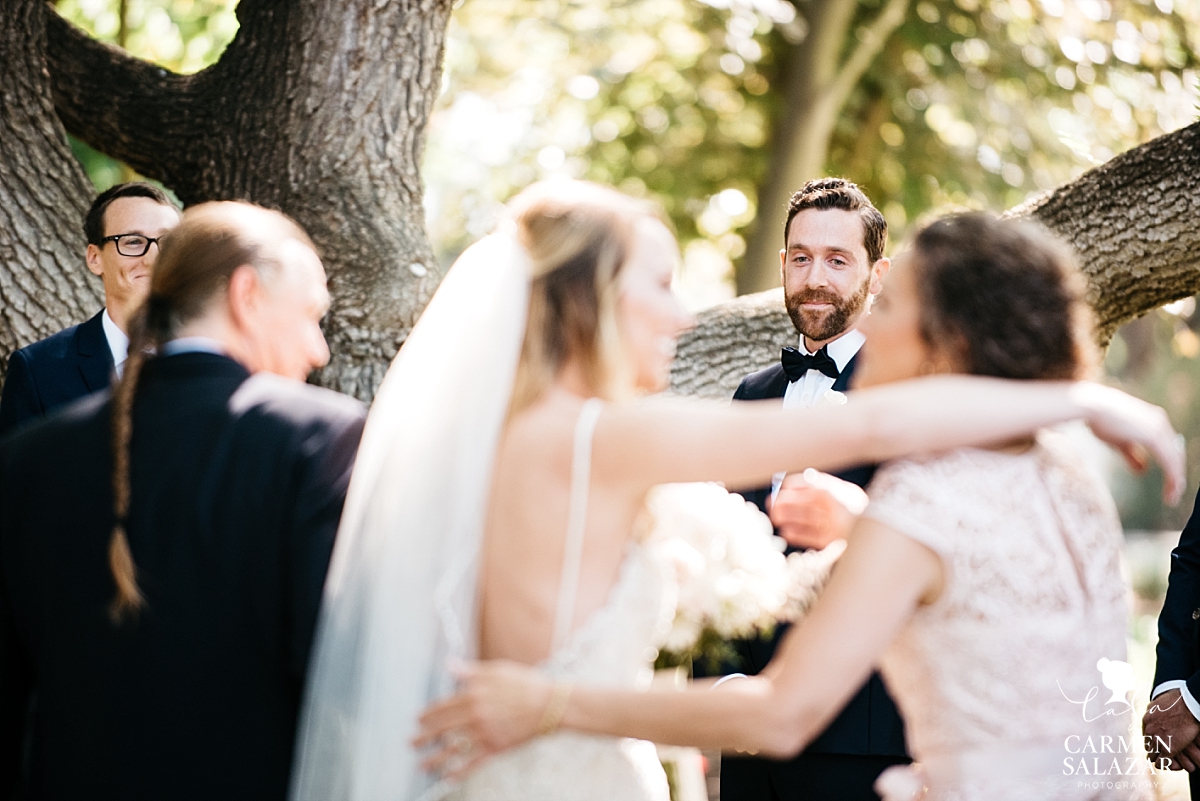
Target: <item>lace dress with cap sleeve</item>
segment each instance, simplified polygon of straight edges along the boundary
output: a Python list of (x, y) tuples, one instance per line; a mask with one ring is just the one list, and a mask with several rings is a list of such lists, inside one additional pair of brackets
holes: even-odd
[(879, 470), (869, 490), (871, 501), (865, 516), (932, 549), (942, 561), (945, 587), (936, 602), (918, 609), (885, 653), (880, 669), (906, 722), (906, 737), (917, 765), (886, 771), (877, 786), (887, 801), (923, 798), (941, 801), (974, 801), (1138, 798), (1148, 796), (1152, 781), (1129, 701), (1134, 686), (1126, 659), (1127, 585), (1122, 572), (1122, 533), (1112, 499), (1063, 435), (1043, 432), (1029, 450), (1019, 453), (964, 448), (931, 457), (893, 462)]

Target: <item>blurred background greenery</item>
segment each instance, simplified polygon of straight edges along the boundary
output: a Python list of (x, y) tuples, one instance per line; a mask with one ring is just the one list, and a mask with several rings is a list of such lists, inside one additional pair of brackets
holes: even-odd
[[(778, 237), (776, 213), (762, 214), (764, 233), (754, 228), (762, 183), (800, 157), (859, 183), (889, 218), (893, 249), (916, 219), (954, 207), (1008, 209), (1129, 148), (1196, 120), (1200, 0), (464, 0), (454, 10), (448, 38), (442, 93), (429, 125), (425, 166), (427, 225), (435, 250), (445, 263), (494, 224), (504, 201), (531, 181), (563, 174), (602, 181), (661, 204), (675, 225), (685, 256), (676, 284), (690, 307), (699, 309), (732, 296), (752, 236)], [(58, 0), (58, 11), (97, 37), (182, 73), (212, 64), (237, 31), (236, 0)], [(1200, 316), (1193, 298), (1144, 317), (1119, 331), (1104, 363), (1111, 381), (1166, 406), (1177, 426), (1188, 433), (1193, 495), (1200, 470)], [(793, 82), (843, 76), (847, 90), (835, 98), (832, 130), (806, 139), (801, 152), (787, 152), (778, 125)], [(1190, 498), (1176, 510), (1162, 507), (1156, 475), (1134, 478), (1112, 464), (1113, 485), (1127, 529), (1179, 529), (1192, 509)], [(73, 140), (72, 147), (99, 189), (134, 176), (129, 168)], [(876, 42), (885, 7), (901, 14)], [(827, 20), (840, 8), (849, 22), (831, 35)], [(847, 67), (864, 48), (875, 54), (858, 72)]]

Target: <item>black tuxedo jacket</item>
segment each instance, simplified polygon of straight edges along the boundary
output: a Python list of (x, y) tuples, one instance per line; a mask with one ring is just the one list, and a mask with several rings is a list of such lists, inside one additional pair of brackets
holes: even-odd
[(1192, 515), (1181, 533), (1177, 547), (1172, 551), (1167, 593), (1158, 623), (1159, 639), (1156, 651), (1157, 659), (1154, 686), (1173, 680), (1185, 680), (1193, 697), (1200, 698), (1200, 496), (1198, 496)]
[(102, 326), (103, 309), (90, 319), (16, 351), (10, 357), (0, 400), (0, 437), (26, 421), (43, 416), (68, 403), (109, 386), (114, 366), (113, 357)]
[[(801, 758), (820, 754), (863, 755), (903, 758), (907, 757), (903, 722), (878, 673), (874, 673), (823, 733), (813, 740)], [(788, 798), (786, 788), (793, 783), (794, 761), (779, 761), (747, 757), (724, 758), (722, 765), (722, 798), (730, 801), (757, 798), (767, 784), (773, 785), (780, 798)], [(777, 363), (744, 378), (734, 395), (734, 400), (760, 400), (784, 397), (789, 381), (781, 365)], [(765, 668), (788, 627), (780, 625), (772, 638), (735, 642), (740, 664), (725, 672), (740, 672), (753, 675)], [(852, 468), (836, 475), (863, 488), (867, 486), (876, 471), (873, 465)], [(769, 486), (742, 492), (743, 496), (765, 512), (770, 490)], [(834, 391), (848, 390), (857, 361), (856, 356), (847, 365), (833, 385)]]
[(127, 532), (146, 606), (136, 619), (116, 626), (106, 612), (116, 590), (107, 564), (112, 515), (109, 398), (102, 392), (21, 430), (0, 445), (0, 798), (9, 798), (18, 778), (24, 717), (31, 691), (37, 694), (31, 726), (27, 797), (35, 799), (285, 799), (298, 712), (319, 599), (364, 419), (363, 405), (337, 393), (263, 373), (252, 377), (237, 363), (220, 355), (188, 353), (151, 360), (144, 368), (133, 420), (131, 506)]

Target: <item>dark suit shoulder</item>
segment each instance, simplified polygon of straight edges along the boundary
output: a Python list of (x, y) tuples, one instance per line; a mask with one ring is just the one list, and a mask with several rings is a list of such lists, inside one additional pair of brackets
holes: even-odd
[(59, 360), (74, 356), (76, 352), (76, 336), (79, 329), (85, 323), (68, 327), (50, 336), (26, 346), (15, 352), (14, 357), (18, 354), (30, 364), (37, 364), (44, 360)]
[(52, 443), (64, 442), (67, 446), (86, 429), (102, 428), (106, 433), (109, 422), (110, 410), (110, 390), (104, 390), (73, 401), (50, 416), (33, 420), (3, 440), (7, 450), (13, 452), (20, 450), (42, 450)]
[(341, 393), (267, 373), (258, 373), (247, 380), (240, 386), (229, 401), (229, 410), (237, 416), (252, 416), (257, 420), (272, 421), (284, 428), (341, 427), (362, 423), (366, 415), (366, 406), (358, 400)]
[(743, 378), (733, 398), (740, 400), (757, 400), (783, 397), (788, 384), (788, 380), (781, 364), (776, 363), (750, 374)]
[[(31, 419), (0, 441), (0, 495), (8, 503), (27, 493), (22, 488), (31, 482), (35, 485), (48, 476), (62, 477), (65, 463), (78, 467), (80, 454), (108, 453), (110, 442), (108, 421), (110, 413), (109, 392), (103, 391), (77, 400), (48, 417)], [(29, 491), (36, 495), (41, 488), (31, 487)]]

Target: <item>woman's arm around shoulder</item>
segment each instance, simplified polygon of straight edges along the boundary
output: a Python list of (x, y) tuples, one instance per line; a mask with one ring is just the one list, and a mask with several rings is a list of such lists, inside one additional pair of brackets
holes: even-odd
[[(615, 736), (630, 736), (665, 743), (736, 749), (782, 757), (797, 753), (827, 723), (868, 676), (883, 651), (919, 605), (933, 601), (941, 591), (941, 561), (931, 549), (870, 520), (862, 520), (822, 596), (802, 624), (790, 630), (770, 667), (760, 676), (727, 681), (714, 689), (711, 682), (697, 682), (684, 692), (654, 689), (645, 692), (572, 687), (560, 714), (562, 727)], [(451, 732), (468, 737), (476, 750), (463, 771), (488, 754), (514, 746), (540, 732), (556, 692), (563, 691), (538, 672), (513, 663), (479, 663), (463, 669), (461, 694), (431, 706), (422, 717), (421, 747), (434, 745)], [(435, 748), (428, 765), (440, 769), (454, 756), (453, 750)]]
[(1036, 382), (965, 376), (940, 376), (902, 382), (852, 393), (851, 401), (843, 406), (785, 410), (778, 401), (728, 403), (662, 398), (609, 406), (597, 427), (594, 461), (597, 473), (642, 489), (661, 483), (688, 481), (721, 481), (735, 487), (763, 484), (774, 472), (812, 467), (826, 471), (921, 452), (934, 452), (965, 445), (989, 445), (1029, 434), (1040, 428), (1073, 419), (1084, 419), (1101, 438), (1118, 448), (1132, 465), (1145, 468), (1148, 452), (1163, 466), (1167, 502), (1177, 498), (1183, 486), (1183, 458), (1173, 429), (1163, 410), (1119, 391), (1090, 382)]

